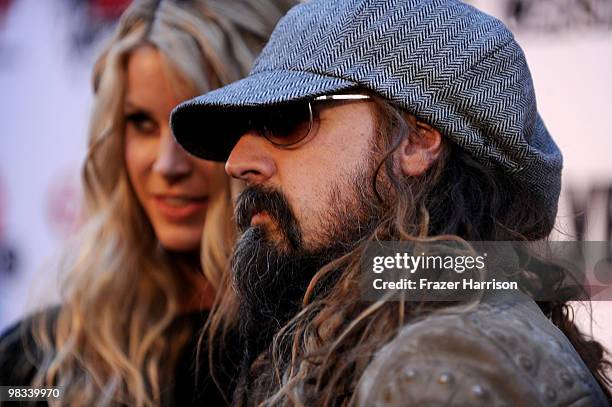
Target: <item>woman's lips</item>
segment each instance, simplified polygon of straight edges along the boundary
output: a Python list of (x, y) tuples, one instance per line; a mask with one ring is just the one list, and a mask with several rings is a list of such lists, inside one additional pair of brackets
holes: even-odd
[(154, 195), (153, 199), (160, 212), (168, 219), (172, 221), (184, 221), (206, 209), (208, 201), (207, 197), (172, 196), (165, 195)]

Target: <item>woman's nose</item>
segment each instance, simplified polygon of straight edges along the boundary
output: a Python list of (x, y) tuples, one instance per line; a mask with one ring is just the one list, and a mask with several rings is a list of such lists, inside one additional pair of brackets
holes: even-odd
[(189, 175), (192, 170), (192, 166), (190, 158), (187, 152), (182, 149), (175, 140), (170, 129), (167, 125), (163, 130), (160, 136), (160, 140), (157, 155), (153, 167), (153, 171), (157, 172), (171, 181), (175, 181)]

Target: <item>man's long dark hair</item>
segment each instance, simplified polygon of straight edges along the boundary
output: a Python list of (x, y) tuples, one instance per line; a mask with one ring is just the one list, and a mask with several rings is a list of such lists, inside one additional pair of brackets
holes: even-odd
[[(306, 291), (301, 311), (275, 335), (269, 352), (263, 354), (252, 366), (251, 376), (257, 378), (249, 390), (249, 404), (265, 401), (270, 404), (342, 405), (351, 399), (361, 376), (377, 350), (393, 339), (407, 322), (447, 305), (443, 303), (424, 303), (417, 306), (402, 302), (384, 302), (375, 307), (360, 301), (361, 261), (367, 243), (374, 241), (418, 241), (430, 237), (451, 235), (469, 241), (541, 240), (546, 238), (552, 230), (555, 219), (548, 217), (533, 203), (530, 193), (495, 169), (486, 168), (457, 146), (445, 140), (441, 158), (421, 177), (404, 177), (397, 175), (393, 162), (393, 153), (405, 137), (419, 137), (401, 110), (382, 99), (375, 98), (378, 123), (377, 148), (379, 160), (371, 181), (372, 201), (364, 204), (380, 208), (380, 219), (367, 236), (360, 238), (350, 252), (328, 264), (317, 272)], [(609, 398), (610, 379), (606, 374), (609, 365), (602, 345), (581, 333), (573, 321), (572, 308), (565, 302), (538, 303), (543, 312), (568, 338)], [(547, 284), (563, 278), (562, 273), (551, 272)]]

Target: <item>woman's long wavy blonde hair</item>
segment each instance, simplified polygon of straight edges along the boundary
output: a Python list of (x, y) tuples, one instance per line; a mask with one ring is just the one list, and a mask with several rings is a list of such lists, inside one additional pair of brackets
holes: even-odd
[[(180, 257), (164, 250), (160, 245), (148, 219), (138, 202), (128, 178), (124, 161), (124, 130), (123, 107), (126, 84), (126, 66), (130, 53), (139, 46), (150, 45), (159, 51), (171, 80), (189, 88), (188, 98), (234, 81), (244, 76), (278, 20), (293, 2), (286, 0), (159, 0), (155, 1), (135, 1), (123, 15), (110, 43), (95, 65), (94, 76), (95, 101), (89, 134), (89, 147), (83, 171), (85, 200), (84, 223), (62, 262), (63, 281), (62, 304), (56, 316), (42, 315), (35, 322), (34, 337), (44, 356), (33, 386), (54, 385), (63, 387), (62, 405), (105, 405), (118, 403), (137, 406), (162, 404), (162, 386), (173, 378), (175, 364), (179, 353), (193, 331), (170, 328), (179, 311), (179, 296), (191, 289), (185, 276), (178, 271), (184, 266)], [(219, 164), (220, 188), (210, 203), (203, 235), (204, 273), (210, 285), (224, 294), (226, 262), (232, 242), (230, 183)]]

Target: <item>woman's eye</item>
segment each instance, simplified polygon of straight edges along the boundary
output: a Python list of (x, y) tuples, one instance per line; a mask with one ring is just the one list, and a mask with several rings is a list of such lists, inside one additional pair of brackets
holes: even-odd
[(157, 129), (157, 123), (147, 114), (143, 112), (137, 112), (126, 115), (126, 123), (134, 127), (137, 131), (141, 133), (148, 134), (154, 133)]

